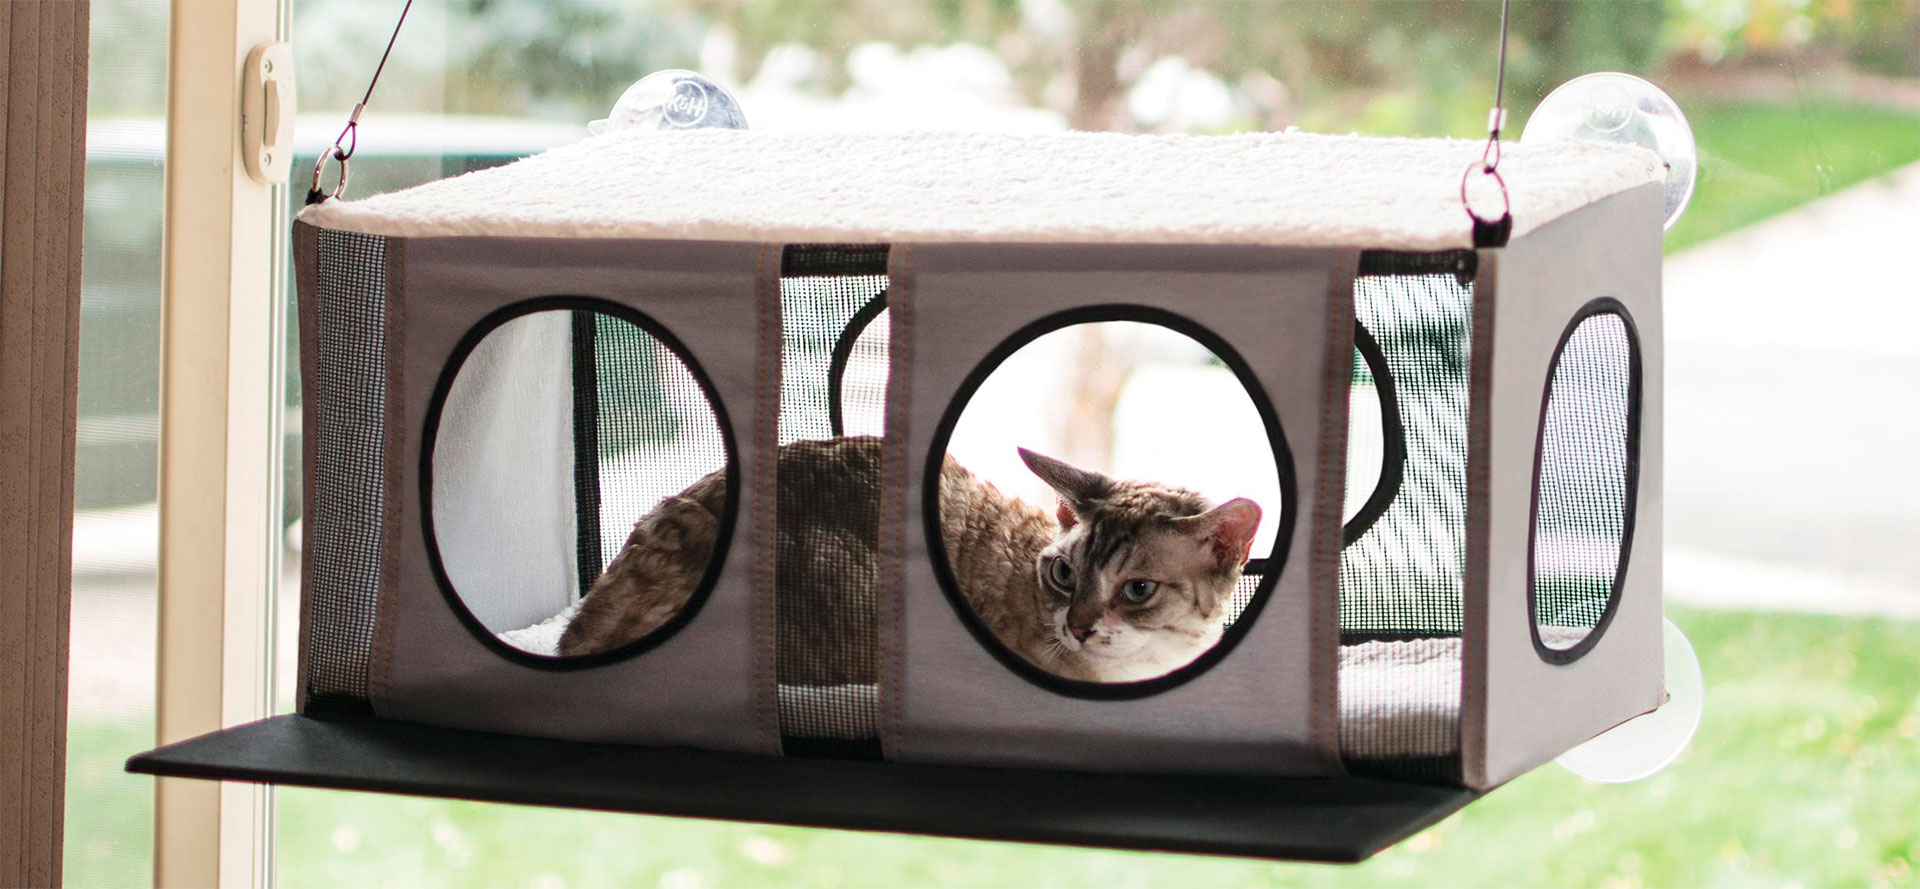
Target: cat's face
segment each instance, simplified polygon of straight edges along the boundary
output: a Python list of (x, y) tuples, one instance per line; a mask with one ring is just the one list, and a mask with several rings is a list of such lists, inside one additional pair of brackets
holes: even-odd
[(1236, 499), (1216, 507), (1194, 492), (1152, 483), (1117, 481), (1022, 449), (1025, 462), (1060, 495), (1060, 535), (1036, 560), (1041, 611), (1050, 618), (1056, 652), (1076, 656), (1106, 682), (1134, 681), (1162, 676), (1194, 660), (1217, 642), (1261, 513), (1252, 500)]

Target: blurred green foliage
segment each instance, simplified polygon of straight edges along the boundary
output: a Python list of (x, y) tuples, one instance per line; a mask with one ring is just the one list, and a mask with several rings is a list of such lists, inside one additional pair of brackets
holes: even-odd
[(1707, 65), (1751, 61), (1783, 61), (1798, 55), (1818, 63), (1840, 61), (1865, 72), (1897, 77), (1920, 77), (1920, 5), (1907, 0), (1668, 0), (1670, 22), (1664, 39), (1670, 51), (1691, 53)]
[[(577, 120), (598, 116), (629, 82), (646, 72), (667, 67), (717, 67), (744, 83), (777, 54), (805, 48), (804, 84), (822, 94), (846, 87), (848, 50), (872, 40), (908, 46), (971, 43), (1003, 59), (1021, 100), (1061, 111), (1079, 129), (1134, 129), (1120, 100), (1152, 61), (1174, 55), (1221, 78), (1247, 110), (1239, 126), (1366, 130), (1383, 116), (1400, 130), (1472, 136), (1481, 130), (1492, 90), (1500, 4), (1491, 0), (1290, 0), (1286, 2), (1174, 2), (1167, 0), (569, 0), (451, 0), (417, 5), (382, 85), (378, 107)], [(1515, 4), (1508, 90), (1516, 119), (1554, 85), (1591, 70), (1622, 70), (1657, 78), (1670, 67), (1677, 87), (1702, 66), (1719, 70), (1863, 72), (1920, 77), (1920, 3), (1902, 0), (1557, 0)], [(347, 108), (355, 101), (387, 38), (401, 0), (296, 0), (303, 108)], [(94, 101), (119, 107), (124, 94), (96, 90)], [(151, 108), (151, 98), (137, 89), (124, 98)]]

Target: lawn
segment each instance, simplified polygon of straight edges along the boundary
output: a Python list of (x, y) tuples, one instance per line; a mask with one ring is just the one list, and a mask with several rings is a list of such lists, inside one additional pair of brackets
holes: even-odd
[[(1678, 252), (1850, 186), (1920, 160), (1920, 113), (1822, 100), (1798, 105), (1729, 100), (1687, 95), (1683, 83), (1671, 85), (1696, 137), (1699, 171), (1691, 204), (1665, 240), (1667, 253)], [(1303, 128), (1323, 132), (1359, 132), (1380, 135), (1471, 138), (1486, 113), (1483, 100), (1460, 96), (1442, 113), (1435, 113), (1404, 93), (1381, 93), (1354, 114), (1308, 113)], [(1508, 137), (1517, 139), (1525, 124), (1528, 109), (1515, 107)]]
[(1665, 241), (1668, 253), (1677, 252), (1920, 159), (1920, 114), (1867, 107), (1825, 103), (1799, 106), (1704, 101), (1691, 103), (1683, 96), (1678, 99), (1695, 132), (1699, 153), (1700, 172), (1692, 202)]
[[(282, 886), (893, 886), (937, 883), (961, 886), (1404, 886), (1510, 884), (1550, 886), (1914, 885), (1920, 847), (1920, 686), (1920, 622), (1675, 609), (1669, 610), (1695, 641), (1709, 684), (1708, 708), (1699, 736), (1680, 762), (1645, 783), (1609, 786), (1582, 781), (1554, 765), (1541, 768), (1367, 864), (1349, 868), (1078, 850), (718, 823), (296, 789), (280, 790), (278, 866)], [(143, 873), (145, 848), (138, 825), (150, 805), (144, 778), (123, 777), (95, 784), (75, 778), (71, 804), (92, 810), (69, 840), (70, 886), (127, 885)], [(76, 724), (74, 756), (99, 760), (139, 745), (122, 730)]]
[(71, 887), (127, 887), (151, 885), (151, 832), (153, 797), (153, 780), (124, 772), (125, 758), (153, 747), (154, 722), (150, 712), (108, 722), (75, 715), (69, 723), (64, 861), (64, 885)]

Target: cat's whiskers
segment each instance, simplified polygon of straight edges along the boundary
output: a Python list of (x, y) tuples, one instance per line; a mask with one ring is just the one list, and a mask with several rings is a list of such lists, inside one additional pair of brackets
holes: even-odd
[(1042, 621), (1040, 625), (1044, 643), (1040, 651), (1044, 659), (1050, 662), (1061, 658), (1067, 651), (1065, 643), (1053, 629), (1050, 625)]

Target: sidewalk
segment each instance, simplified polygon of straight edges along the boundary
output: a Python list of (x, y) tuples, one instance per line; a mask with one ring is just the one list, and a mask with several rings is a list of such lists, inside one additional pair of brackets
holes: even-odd
[(1920, 274), (1910, 263), (1920, 252), (1920, 163), (1668, 259), (1665, 276), (1667, 384), (1666, 510), (1669, 596), (1702, 604), (1920, 616), (1920, 353)]

